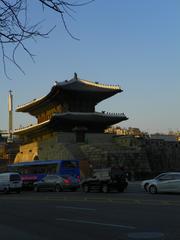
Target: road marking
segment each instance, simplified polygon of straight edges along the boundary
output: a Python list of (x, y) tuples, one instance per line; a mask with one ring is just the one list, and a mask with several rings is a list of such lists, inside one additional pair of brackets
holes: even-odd
[(133, 200), (134, 202), (134, 203), (138, 204), (142, 204), (142, 201), (137, 199)]
[(109, 227), (115, 227), (129, 229), (136, 229), (136, 227), (132, 226), (121, 225), (117, 224), (112, 224), (97, 222), (88, 221), (80, 220), (76, 220), (64, 218), (57, 218), (56, 221), (70, 222), (75, 223), (79, 223), (88, 224), (97, 225)]
[(2, 196), (2, 198), (0, 198), (0, 202), (2, 200), (8, 200), (17, 201), (21, 200), (32, 201), (48, 201), (67, 202), (88, 202), (105, 203), (114, 204), (112, 203), (121, 204), (129, 204), (142, 205), (161, 206), (172, 206), (177, 207), (175, 206), (180, 206), (180, 202), (175, 200), (157, 200), (137, 199), (117, 198), (93, 198), (85, 197), (82, 198), (78, 196), (79, 197), (72, 197), (70, 200), (68, 197), (58, 196), (50, 196), (46, 197), (42, 196), (35, 196), (37, 197), (31, 196), (32, 197), (26, 196), (17, 196), (19, 197), (11, 196)]
[(94, 211), (96, 211), (96, 209), (92, 208), (86, 208), (78, 207), (64, 206), (56, 206), (56, 208), (61, 208), (68, 209), (81, 210)]
[(150, 240), (154, 239), (159, 240), (157, 239), (161, 240), (159, 239), (164, 239), (164, 233), (158, 232), (136, 232), (134, 233), (129, 233), (128, 235), (128, 239), (139, 239), (137, 240), (144, 239), (150, 239)]

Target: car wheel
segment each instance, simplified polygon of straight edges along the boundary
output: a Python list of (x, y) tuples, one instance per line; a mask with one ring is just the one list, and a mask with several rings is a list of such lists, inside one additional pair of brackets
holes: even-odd
[(77, 190), (77, 188), (72, 188), (71, 191), (76, 192)]
[(156, 194), (157, 192), (157, 187), (154, 185), (153, 185), (149, 187), (149, 192), (152, 194)]
[(5, 187), (7, 188), (4, 188), (4, 193), (8, 194), (10, 192), (9, 188)]
[(58, 184), (55, 186), (55, 192), (61, 192), (62, 190), (61, 186)]
[(118, 189), (119, 192), (124, 192), (125, 188), (121, 187), (119, 188)]
[(109, 188), (107, 184), (104, 184), (102, 187), (102, 192), (104, 193), (108, 193), (109, 192)]
[(21, 189), (17, 189), (19, 190), (16, 190), (16, 193), (20, 194), (21, 193)]
[(87, 192), (85, 193), (89, 192), (89, 187), (86, 183), (84, 186), (83, 184), (83, 192)]
[(34, 186), (34, 190), (35, 192), (39, 192), (39, 187), (38, 186)]
[(147, 193), (148, 191), (148, 185), (150, 184), (146, 183), (144, 186), (144, 189)]

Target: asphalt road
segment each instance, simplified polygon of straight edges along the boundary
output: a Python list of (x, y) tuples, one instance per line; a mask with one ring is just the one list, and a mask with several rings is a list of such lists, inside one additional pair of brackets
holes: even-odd
[(80, 240), (115, 240), (136, 239), (140, 240), (145, 239), (153, 239), (180, 240), (180, 195), (161, 194), (153, 195), (145, 193), (141, 190), (138, 183), (131, 183), (127, 191), (123, 193), (110, 193), (106, 194), (102, 193), (64, 192), (63, 193), (43, 192), (38, 193), (32, 192), (23, 192), (20, 194), (0, 194), (0, 239), (3, 240), (55, 240), (71, 240), (75, 239)]

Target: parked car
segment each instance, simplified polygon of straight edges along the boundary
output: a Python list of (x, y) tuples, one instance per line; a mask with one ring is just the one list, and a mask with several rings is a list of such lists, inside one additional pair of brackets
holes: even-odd
[(69, 189), (67, 190), (75, 191), (79, 189), (80, 187), (80, 179), (74, 176), (68, 175), (64, 175), (63, 177), (62, 175), (64, 185), (64, 189)]
[(5, 173), (0, 173), (0, 191), (2, 191), (6, 193), (13, 192), (15, 192), (20, 193), (22, 188), (22, 183), (20, 174), (15, 172), (9, 172)]
[(82, 180), (81, 185), (82, 191), (87, 192), (94, 190), (102, 191), (102, 192), (106, 193), (112, 190), (116, 190), (120, 192), (122, 192), (127, 188), (128, 184), (127, 178), (125, 173), (123, 172), (121, 168), (117, 167), (113, 167), (111, 168), (99, 169), (95, 169), (92, 177)]
[(34, 182), (34, 191), (38, 192), (39, 191), (54, 191), (58, 192), (66, 190), (70, 190), (74, 191), (78, 189), (79, 187), (79, 180), (72, 176), (68, 176), (50, 175), (45, 176), (42, 180)]
[(142, 181), (141, 186), (145, 191), (150, 193), (154, 194), (162, 192), (169, 192), (180, 193), (180, 172), (165, 172), (167, 173), (163, 173), (152, 179)]

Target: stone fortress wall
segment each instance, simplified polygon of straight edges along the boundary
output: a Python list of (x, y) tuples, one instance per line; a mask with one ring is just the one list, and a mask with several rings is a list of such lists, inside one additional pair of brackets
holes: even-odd
[(129, 146), (123, 142), (123, 139), (116, 138), (113, 134), (86, 134), (85, 141), (84, 143), (76, 143), (75, 134), (73, 133), (62, 133), (57, 132), (50, 134), (35, 140), (29, 144), (21, 145), (19, 153), (16, 155), (15, 162), (32, 161), (40, 159), (43, 160), (47, 160), (64, 159), (68, 160), (73, 159), (80, 159), (81, 165), (82, 175), (88, 175), (90, 170), (87, 170), (89, 166), (96, 168), (108, 167), (117, 164), (124, 167), (133, 174), (135, 172), (150, 172), (150, 168), (149, 163), (146, 156), (143, 151), (139, 146)]

